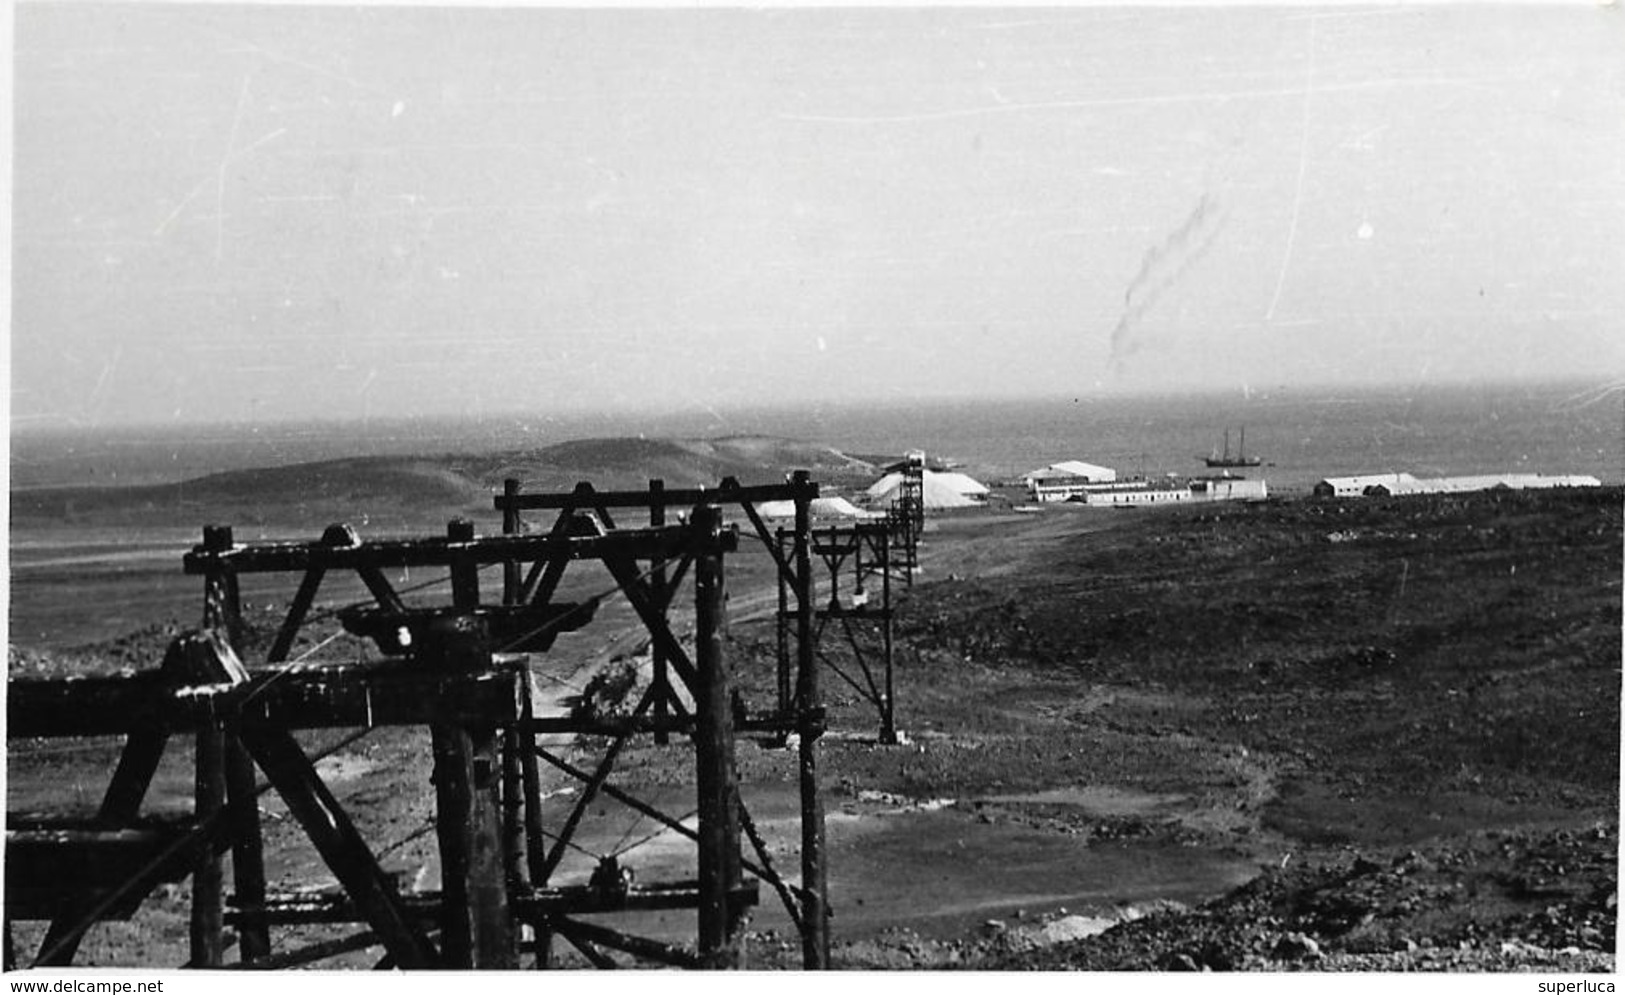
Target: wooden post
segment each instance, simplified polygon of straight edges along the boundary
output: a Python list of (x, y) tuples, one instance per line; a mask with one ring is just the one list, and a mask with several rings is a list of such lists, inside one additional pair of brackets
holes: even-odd
[(802, 844), (803, 945), (805, 970), (826, 970), (829, 964), (829, 943), (823, 802), (818, 778), (816, 744), (822, 732), (823, 713), (819, 693), (813, 629), (815, 602), (814, 581), (810, 556), (812, 536), (807, 471), (796, 471), (792, 480), (799, 487), (795, 500), (794, 564), (797, 587), (797, 716)]
[[(520, 482), (514, 478), (508, 478), (504, 480), (503, 533), (510, 535), (519, 534), (522, 526), (517, 501), (520, 490)], [(519, 603), (522, 581), (522, 570), (519, 561), (506, 561), (503, 566), (503, 604), (512, 605)]]
[[(501, 799), (503, 810), (503, 877), (518, 886), (545, 884), (545, 850), (541, 825), (541, 789), (533, 735), (525, 728), (507, 730), (503, 735)], [(436, 763), (444, 751), (449, 777), (473, 777), (472, 768), (464, 770), (461, 738), (455, 734), (435, 735)], [(520, 535), (523, 527), (517, 502), (521, 483), (513, 477), (504, 480), (503, 529), (504, 535)], [(503, 604), (516, 605), (524, 601), (522, 565), (517, 561), (506, 561), (503, 566)], [(541, 917), (530, 923), (535, 934), (536, 967), (546, 967), (550, 961), (551, 938)], [(461, 606), (472, 608), (478, 604), (477, 575), (470, 580), (467, 567), (453, 599)], [(507, 921), (508, 943), (494, 955), (507, 966), (517, 966), (517, 939), (511, 920)], [(448, 949), (448, 962), (459, 963), (485, 955), (471, 939), (461, 942), (461, 950)], [(531, 676), (527, 663), (520, 677), (524, 683), (521, 711), (522, 727), (532, 719)], [(459, 791), (448, 801), (441, 797), (438, 817), (443, 819), (446, 804), (459, 809), (477, 799)], [(473, 539), (472, 526), (455, 522), (448, 524), (449, 539)], [(440, 791), (440, 770), (436, 769), (436, 787)], [(453, 848), (462, 847), (454, 832)]]
[(510, 726), (501, 731), (501, 770), (502, 842), (505, 866), (505, 876), (511, 887), (522, 888), (528, 884), (525, 845), (521, 756), (524, 738), (518, 728)]
[[(776, 618), (777, 709), (776, 714), (782, 718), (789, 715), (793, 706), (789, 643), (789, 587), (781, 571), (777, 576), (778, 612)], [(780, 529), (777, 533), (778, 552), (782, 555), (787, 545), (784, 531)]]
[[(657, 745), (667, 745), (670, 737), (665, 723), (669, 716), (669, 696), (672, 692), (669, 676), (668, 656), (663, 646), (652, 644), (653, 685), (655, 697), (653, 707), (657, 726), (654, 736)], [(649, 483), (650, 497), (650, 526), (657, 528), (665, 526), (664, 482), (660, 479), (651, 479)], [(667, 576), (665, 561), (657, 558), (651, 564), (651, 585), (665, 597)]]
[[(534, 717), (533, 700), (531, 694), (531, 675), (527, 664), (522, 677), (525, 689), (521, 703), (520, 758), (524, 807), (525, 854), (529, 881), (533, 887), (546, 886), (549, 876), (546, 864), (546, 846), (543, 835), (541, 811), (542, 805), (540, 774), (534, 733), (529, 728)], [(535, 934), (534, 947), (535, 968), (544, 969), (551, 965), (552, 934), (544, 918), (539, 916), (531, 924)]]
[[(462, 558), (454, 558), (451, 567), (452, 602), (458, 607), (473, 608), (479, 605), (479, 586), (478, 569), (476, 565)], [(447, 538), (449, 543), (465, 543), (475, 540), (474, 523), (464, 519), (455, 519), (447, 524)]]
[[(195, 968), (213, 968), (223, 965), (224, 893), (223, 861), (210, 836), (205, 835), (198, 847), (194, 860), (190, 922), (190, 965)], [(195, 741), (194, 816), (200, 821), (217, 818), (227, 803), (227, 785), (225, 737), (220, 724), (212, 718), (197, 727)], [(239, 591), (235, 571), (217, 566), (205, 576), (204, 625), (221, 633), (233, 647), (241, 643), (242, 631)], [(230, 549), (235, 544), (230, 526), (210, 525), (203, 528), (203, 547), (213, 553)]]
[(266, 885), (262, 834), (254, 762), (232, 727), (227, 730), (225, 762), (228, 820), (233, 842), (232, 866), (236, 905), (238, 912), (239, 955), (242, 962), (247, 963), (268, 956), (271, 951), (268, 925), (265, 915)]
[(891, 578), (890, 530), (881, 530), (879, 534), (880, 548), (879, 553), (882, 583), (882, 596), (885, 684), (882, 717), (881, 742), (895, 745), (898, 741), (895, 723), (893, 662), (894, 658), (894, 635)]
[[(232, 871), (237, 903), (243, 917), (239, 929), (239, 954), (245, 963), (270, 953), (269, 928), (264, 919), (265, 875), (262, 838), (253, 760), (238, 739), (233, 722), (230, 730), (215, 727), (209, 734), (208, 751), (219, 753), (220, 770), (209, 774), (220, 778), (218, 803), (227, 808), (226, 819), (232, 842)], [(222, 632), (234, 652), (242, 653), (243, 629), (239, 588), (235, 571), (216, 567), (205, 576), (204, 626)], [(300, 622), (313, 600), (323, 572), (308, 571), (270, 654), (269, 663), (282, 662), (290, 650)], [(203, 547), (215, 553), (231, 549), (234, 541), (230, 526), (205, 526)], [(200, 728), (198, 746), (199, 801), (203, 799), (205, 735)], [(194, 897), (194, 932), (209, 928), (196, 920), (198, 915), (215, 915), (198, 911)], [(194, 878), (195, 897), (201, 883)], [(197, 951), (194, 944), (194, 965), (204, 966), (196, 961)], [(218, 966), (218, 959), (208, 966)]]
[[(221, 629), (234, 647), (241, 643), (242, 627), (237, 579), (234, 571), (226, 567), (215, 566), (205, 577), (204, 626)], [(212, 525), (203, 528), (203, 547), (213, 553), (228, 550), (234, 545), (232, 529), (228, 526)]]
[[(215, 847), (212, 833), (203, 833), (197, 842), (193, 865), (190, 929), (190, 968), (217, 968), (223, 965), (223, 866), (220, 853)], [(195, 817), (201, 822), (216, 818), (225, 804), (226, 788), (223, 733), (218, 724), (212, 719), (199, 724), (196, 733), (195, 756)]]
[(439, 724), (433, 730), (437, 823), (441, 862), (441, 896), (442, 966), (449, 968), (512, 969), (518, 968), (517, 947), (508, 902), (506, 874), (501, 843), (494, 730)]
[(740, 831), (734, 761), (730, 681), (722, 634), (725, 589), (721, 555), (717, 547), (721, 521), (716, 506), (696, 507), (692, 521), (696, 550), (695, 571), (696, 641), (695, 736), (699, 825), (698, 861), (700, 898), (698, 930), (699, 952), (706, 965), (717, 969), (740, 966), (739, 910), (733, 908), (732, 897), (741, 882)]
[[(437, 721), (431, 730), (437, 803), (436, 827), (440, 847), (442, 966), (449, 968), (517, 969), (517, 940), (509, 907), (506, 851), (503, 844), (497, 733), (494, 726)], [(484, 669), (490, 667), (491, 649), (486, 628), (476, 615), (455, 616), (425, 636), (418, 665), (451, 669)], [(478, 572), (474, 563), (454, 559), (452, 566), (452, 590), (454, 606), (471, 611), (478, 606)], [(448, 541), (467, 542), (475, 537), (472, 523), (456, 519), (448, 525)]]

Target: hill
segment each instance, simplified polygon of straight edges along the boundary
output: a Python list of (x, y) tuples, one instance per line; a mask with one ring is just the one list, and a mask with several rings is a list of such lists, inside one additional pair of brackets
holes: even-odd
[(729, 475), (747, 483), (776, 482), (795, 469), (810, 469), (816, 479), (836, 487), (869, 480), (877, 471), (873, 465), (827, 446), (769, 436), (741, 435), (709, 439), (683, 439), (626, 437), (573, 440), (537, 450), (504, 452), (458, 464), (463, 473), (496, 490), (506, 478), (519, 479), (526, 490), (567, 490), (580, 480), (589, 480), (599, 489), (642, 489), (652, 479), (660, 479), (672, 487), (713, 486)]
[(543, 448), (476, 454), (356, 457), (214, 473), (175, 483), (128, 486), (67, 486), (14, 490), (11, 495), (12, 527), (87, 526), (185, 526), (214, 521), (253, 524), (308, 524), (344, 520), (365, 520), (402, 526), (431, 527), (454, 515), (490, 515), (490, 497), (508, 477), (519, 479), (527, 491), (568, 490), (578, 481), (590, 480), (600, 489), (645, 487), (652, 478), (676, 487), (713, 486), (728, 475), (748, 483), (780, 480), (794, 469), (807, 469), (832, 486), (863, 481), (874, 473), (874, 466), (826, 446), (767, 436), (735, 436), (715, 439), (605, 438), (568, 441)]

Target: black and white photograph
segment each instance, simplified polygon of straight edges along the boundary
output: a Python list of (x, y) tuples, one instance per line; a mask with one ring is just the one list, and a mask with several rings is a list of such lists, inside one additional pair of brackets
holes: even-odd
[(8, 5), (10, 71), (4, 966), (16, 991), (175, 995), (290, 970), (330, 991), (471, 972), (515, 992), (533, 970), (622, 970), (616, 991), (689, 977), (699, 990), (929, 971), (963, 991), (1018, 977), (1057, 992), (1089, 984), (1297, 991), (1343, 974), (1417, 990), (1416, 975), (1515, 992), (1615, 990), (1625, 523), (1625, 10), (1612, 0), (722, 4), (22, 1)]

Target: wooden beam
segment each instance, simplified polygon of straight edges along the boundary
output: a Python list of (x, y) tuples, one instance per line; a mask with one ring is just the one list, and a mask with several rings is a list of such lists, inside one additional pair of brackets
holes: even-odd
[(652, 639), (666, 654), (669, 663), (692, 694), (695, 680), (695, 670), (681, 644), (671, 632), (663, 608), (640, 577), (634, 561), (616, 556), (603, 559), (604, 565), (620, 586), (628, 601), (643, 622)]
[(622, 933), (609, 928), (560, 916), (553, 920), (554, 927), (560, 934), (573, 935), (595, 944), (621, 950), (641, 958), (677, 967), (698, 968), (705, 966), (699, 957), (681, 948), (657, 941)]
[[(305, 571), (317, 566), (327, 570), (378, 570), (398, 567), (447, 566), (461, 557), (479, 567), (514, 560), (526, 562), (562, 557), (577, 560), (600, 559), (607, 553), (646, 560), (658, 556), (672, 559), (687, 546), (689, 531), (677, 525), (660, 529), (622, 529), (594, 536), (512, 535), (481, 536), (467, 542), (452, 542), (442, 538), (371, 540), (348, 547), (335, 547), (319, 542), (262, 542), (216, 550), (196, 547), (182, 559), (187, 574), (204, 574), (224, 564), (241, 573)], [(726, 552), (737, 548), (737, 537), (731, 531), (720, 538)]]
[[(55, 929), (60, 935), (86, 917), (98, 904), (103, 905), (93, 918), (125, 919), (132, 915), (153, 885), (182, 880), (191, 870), (185, 848), (201, 836), (190, 822), (160, 823), (149, 822), (133, 826), (112, 827), (89, 823), (14, 823), (7, 825), (5, 881), (7, 916), (23, 919), (66, 919)], [(141, 873), (154, 858), (171, 851), (146, 889), (125, 889), (126, 898), (104, 902), (113, 892)]]
[(519, 719), (517, 684), (519, 677), (514, 664), (499, 660), (488, 670), (469, 673), (442, 673), (397, 662), (362, 665), (337, 663), (304, 665), (289, 671), (260, 672), (236, 688), (172, 689), (156, 670), (130, 675), (52, 680), (16, 680), (8, 683), (8, 738), (121, 735), (140, 729), (187, 730), (207, 715), (236, 709), (245, 722), (272, 723), (299, 729), (388, 725), (424, 725), (436, 720), (459, 716), (503, 725)]
[[(611, 895), (588, 885), (515, 890), (511, 898), (514, 909), (522, 916), (590, 915), (624, 911), (639, 912), (691, 909), (698, 906), (700, 892), (697, 880), (690, 879), (650, 884), (633, 884), (623, 893)], [(352, 898), (342, 890), (329, 890), (313, 894), (309, 892), (275, 893), (267, 897), (266, 913), (270, 922), (277, 926), (342, 924), (366, 921)], [(445, 892), (428, 890), (401, 896), (400, 908), (410, 920), (425, 926), (438, 921), (440, 908), (447, 899)], [(753, 906), (760, 898), (760, 888), (756, 881), (746, 881), (733, 891), (730, 901), (741, 907)], [(240, 922), (239, 912), (228, 913), (227, 923)]]
[[(546, 557), (545, 564), (539, 561), (526, 581), (522, 594), (522, 600), (533, 604), (545, 604), (551, 602), (571, 558), (568, 547), (562, 545)], [(557, 544), (566, 543), (571, 536), (581, 532), (589, 536), (600, 536), (604, 534), (600, 523), (589, 516), (581, 516), (578, 520), (579, 503), (573, 503), (562, 508), (547, 537)], [(578, 484), (572, 497), (578, 502), (585, 500), (592, 491), (591, 484), (584, 482)]]
[(97, 818), (99, 822), (109, 825), (123, 825), (133, 821), (139, 813), (142, 803), (159, 766), (169, 737), (168, 731), (158, 726), (142, 726), (130, 730), (116, 768), (102, 801)]
[(318, 942), (276, 954), (250, 960), (246, 959), (239, 965), (226, 965), (241, 969), (264, 970), (284, 970), (303, 966), (336, 956), (378, 945), (379, 941), (375, 933), (367, 930), (344, 937)]
[(323, 579), (326, 571), (318, 566), (306, 570), (275, 641), (266, 658), (267, 663), (279, 663), (286, 660)]
[[(91, 879), (118, 881), (116, 886), (94, 891), (82, 905), (75, 907), (76, 920), (68, 924), (52, 923), (32, 966), (58, 966), (68, 964), (85, 932), (97, 922), (107, 918), (131, 915), (145, 896), (161, 883), (183, 877), (190, 863), (191, 848), (204, 839), (215, 839), (218, 824), (193, 825), (154, 851), (150, 847), (135, 856), (148, 858), (137, 869)], [(53, 843), (50, 850), (33, 859), (28, 858), (16, 831), (8, 829), (7, 894), (7, 914), (14, 917), (22, 912), (15, 897), (25, 889), (15, 886), (11, 877), (20, 862), (36, 873), (52, 874), (46, 890), (55, 897), (62, 894), (65, 877), (52, 871), (72, 867), (72, 873), (94, 873), (81, 864), (62, 862), (60, 847)], [(50, 858), (59, 858), (53, 867)]]
[(618, 964), (611, 958), (600, 951), (589, 941), (582, 938), (577, 934), (569, 932), (563, 932), (565, 939), (569, 942), (589, 960), (596, 969), (603, 970), (614, 970), (619, 968)]
[(359, 562), (353, 567), (381, 608), (393, 613), (404, 613), (406, 609), (404, 604), (389, 582), (383, 575), (378, 565), (366, 562)]

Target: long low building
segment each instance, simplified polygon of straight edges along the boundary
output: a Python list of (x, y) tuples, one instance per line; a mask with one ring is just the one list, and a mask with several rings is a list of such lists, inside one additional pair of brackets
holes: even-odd
[(1268, 498), (1267, 481), (1238, 477), (1207, 477), (1184, 480), (1134, 480), (1091, 485), (1067, 500), (1092, 506), (1127, 507), (1181, 503), (1227, 501), (1262, 501)]
[(1601, 481), (1596, 477), (1581, 475), (1501, 474), (1435, 478), (1419, 478), (1387, 484), (1376, 484), (1366, 492), (1374, 496), (1432, 493), (1464, 493), (1498, 489), (1538, 489), (1580, 487), (1601, 487)]
[(1495, 489), (1523, 489), (1602, 486), (1600, 479), (1587, 475), (1499, 474), (1428, 478), (1419, 478), (1407, 473), (1388, 473), (1326, 478), (1314, 485), (1313, 494), (1318, 497), (1381, 496), (1433, 493), (1464, 493)]
[(1089, 486), (1115, 482), (1118, 478), (1116, 471), (1110, 468), (1075, 460), (1052, 464), (1022, 476), (1033, 499), (1041, 503), (1067, 501), (1078, 495), (1084, 494)]

